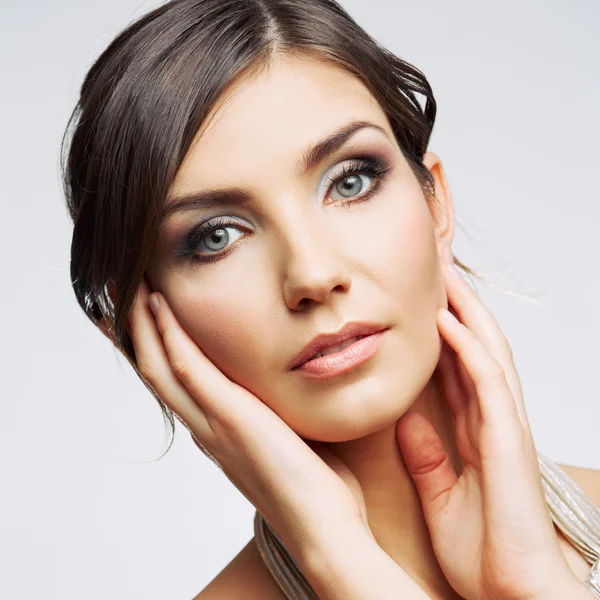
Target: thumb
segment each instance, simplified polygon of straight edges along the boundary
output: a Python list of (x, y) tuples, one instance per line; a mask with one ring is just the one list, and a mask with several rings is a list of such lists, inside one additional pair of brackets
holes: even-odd
[(449, 493), (458, 479), (446, 450), (443, 445), (439, 436), (431, 423), (421, 414), (415, 411), (409, 410), (397, 421), (396, 435), (405, 463), (418, 491), (426, 521), (431, 531), (431, 524), (440, 510), (446, 505)]

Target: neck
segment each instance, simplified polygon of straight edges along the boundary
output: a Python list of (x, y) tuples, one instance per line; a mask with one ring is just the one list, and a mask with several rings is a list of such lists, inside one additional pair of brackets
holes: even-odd
[[(396, 437), (396, 421), (386, 428), (362, 438), (340, 443), (327, 443), (327, 447), (345, 463), (359, 481), (364, 495), (370, 529), (381, 548), (419, 584), (432, 598), (447, 599), (459, 598), (448, 583), (437, 561), (423, 513), (419, 496), (411, 476), (407, 470)], [(463, 462), (456, 448), (454, 429), (454, 420), (443, 397), (436, 371), (410, 408), (424, 415), (435, 428), (447, 451), (457, 474), (462, 471)]]

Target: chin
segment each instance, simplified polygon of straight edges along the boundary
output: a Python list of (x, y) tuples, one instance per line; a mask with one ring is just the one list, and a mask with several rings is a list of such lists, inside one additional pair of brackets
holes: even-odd
[(324, 442), (343, 442), (361, 438), (393, 425), (410, 407), (429, 380), (432, 373), (427, 372), (418, 378), (404, 378), (403, 382), (398, 381), (398, 376), (402, 376), (403, 372), (395, 372), (396, 377), (383, 379), (374, 375), (363, 379), (336, 391), (311, 399), (310, 403), (302, 403), (303, 412), (284, 419), (301, 438)]

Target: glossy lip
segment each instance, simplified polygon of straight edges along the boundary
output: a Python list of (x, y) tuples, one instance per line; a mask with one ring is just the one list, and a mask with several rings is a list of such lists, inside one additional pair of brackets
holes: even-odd
[(388, 328), (378, 323), (368, 322), (349, 322), (336, 332), (328, 334), (326, 333), (320, 334), (313, 338), (292, 361), (289, 368), (291, 370), (295, 370), (314, 356), (315, 354), (328, 347), (337, 345), (352, 337), (361, 336), (368, 336)]
[(344, 349), (334, 353), (307, 361), (293, 371), (303, 376), (313, 378), (331, 378), (343, 374), (368, 361), (377, 353), (383, 338), (388, 329), (384, 330), (361, 338)]

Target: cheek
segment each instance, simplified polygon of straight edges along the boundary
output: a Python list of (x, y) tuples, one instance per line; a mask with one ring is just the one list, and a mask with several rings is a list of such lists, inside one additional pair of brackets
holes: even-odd
[(394, 245), (395, 261), (392, 267), (392, 276), (391, 280), (396, 286), (395, 293), (400, 303), (399, 309), (403, 315), (418, 315), (424, 311), (428, 312), (438, 300), (439, 278), (439, 265), (437, 255), (437, 246), (429, 211), (427, 207), (419, 206), (413, 208), (405, 222), (400, 224), (397, 238)]
[[(255, 326), (258, 307), (253, 301), (248, 289), (239, 292), (218, 286), (210, 286), (216, 293), (207, 292), (206, 286), (180, 282), (176, 287), (177, 291), (168, 296), (171, 306), (181, 325), (214, 365), (233, 381), (243, 380), (245, 373), (254, 371), (256, 367), (252, 358), (261, 355), (261, 339), (257, 332), (262, 328)], [(224, 295), (222, 289), (228, 289), (228, 293)]]
[(362, 249), (356, 259), (361, 261), (365, 270), (375, 281), (377, 287), (386, 291), (397, 306), (400, 315), (418, 315), (440, 302), (439, 291), (440, 283), (436, 239), (430, 210), (421, 190), (416, 183), (400, 185), (386, 193), (385, 205), (382, 209), (366, 216), (361, 225), (363, 229), (362, 242), (357, 248)]
[(397, 236), (390, 242), (394, 253), (393, 263), (390, 267), (389, 280), (390, 291), (397, 305), (399, 325), (405, 338), (426, 363), (433, 359), (429, 352), (437, 353), (438, 339), (439, 335), (436, 322), (436, 313), (438, 308), (443, 305), (443, 282), (440, 277), (437, 246), (431, 214), (425, 199), (421, 196), (420, 202), (411, 202), (401, 216), (397, 226)]

